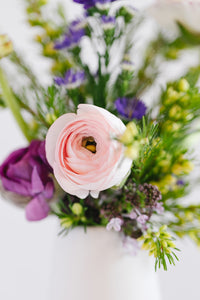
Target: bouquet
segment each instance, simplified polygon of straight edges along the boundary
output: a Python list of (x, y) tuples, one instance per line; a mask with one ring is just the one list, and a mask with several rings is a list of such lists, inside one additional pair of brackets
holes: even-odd
[[(139, 11), (133, 7), (117, 0), (74, 0), (74, 5), (82, 6), (82, 15), (69, 23), (60, 4), (54, 12), (54, 17), (50, 18), (46, 12), (47, 0), (26, 0), (28, 23), (39, 30), (35, 39), (40, 45), (42, 55), (51, 61), (51, 86), (43, 86), (18, 52), (14, 50), (13, 44), (5, 34), (0, 35), (0, 59), (5, 60), (26, 80), (17, 85), (13, 83), (9, 73), (5, 67), (0, 66), (0, 106), (11, 110), (20, 128), (27, 140), (28, 145), (11, 153), (0, 166), (0, 189), (4, 198), (25, 209), (26, 218), (30, 221), (38, 221), (54, 214), (60, 221), (62, 235), (77, 226), (105, 226), (108, 231), (120, 232), (124, 246), (133, 256), (141, 247), (155, 257), (155, 269), (162, 267), (166, 270), (168, 263), (173, 265), (178, 258), (178, 250), (175, 240), (187, 235), (200, 245), (200, 204), (187, 202), (187, 196), (198, 182), (200, 172), (194, 172), (199, 163), (194, 153), (196, 136), (199, 130), (200, 98), (198, 83), (200, 72), (198, 57), (200, 37), (200, 3), (196, 1), (175, 1), (163, 0)], [(196, 59), (195, 65), (181, 68), (185, 55), (192, 52)], [(173, 74), (180, 66), (179, 74), (159, 82), (163, 75), (163, 69), (168, 70), (169, 66), (173, 68)], [(142, 32), (149, 22), (155, 31), (147, 37), (143, 36)], [(151, 24), (153, 19), (157, 22), (157, 26)]]

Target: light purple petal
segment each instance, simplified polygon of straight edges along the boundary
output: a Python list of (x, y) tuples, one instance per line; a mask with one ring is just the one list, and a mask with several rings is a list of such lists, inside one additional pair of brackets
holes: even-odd
[(35, 194), (41, 193), (44, 189), (44, 186), (39, 175), (37, 171), (37, 168), (35, 167), (34, 166), (31, 179), (32, 188), (32, 192), (33, 196)]
[(25, 212), (26, 210), (26, 217), (28, 221), (38, 221), (43, 219), (47, 217), (50, 210), (50, 208), (49, 204), (45, 201), (43, 197), (39, 196), (31, 200), (26, 207)]
[(54, 191), (54, 183), (51, 181), (49, 181), (45, 186), (43, 193), (44, 197), (47, 199), (51, 199), (53, 197)]

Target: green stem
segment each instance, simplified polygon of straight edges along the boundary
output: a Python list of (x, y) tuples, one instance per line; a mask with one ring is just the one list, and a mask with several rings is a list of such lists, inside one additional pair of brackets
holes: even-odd
[(16, 98), (15, 98), (9, 85), (5, 75), (2, 69), (0, 67), (0, 84), (2, 91), (2, 95), (6, 105), (11, 111), (15, 119), (24, 135), (28, 141), (31, 141), (31, 135), (30, 137), (28, 126), (24, 120), (20, 112), (20, 107), (17, 102)]

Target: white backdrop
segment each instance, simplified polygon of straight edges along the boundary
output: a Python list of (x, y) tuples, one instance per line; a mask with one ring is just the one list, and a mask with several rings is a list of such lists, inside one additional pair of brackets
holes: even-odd
[[(48, 283), (53, 251), (54, 238), (58, 232), (57, 222), (52, 218), (47, 219), (37, 223), (30, 223), (25, 220), (23, 211), (12, 206), (2, 199), (0, 199), (0, 299), (5, 300), (46, 300), (46, 292), (48, 288)], [(185, 300), (189, 298), (192, 300), (200, 300), (199, 286), (200, 276), (200, 252), (190, 241), (186, 240), (179, 243), (179, 248), (183, 249), (179, 255), (180, 261), (175, 268), (172, 266), (168, 272), (159, 271), (160, 281), (163, 298), (163, 300), (175, 300), (180, 299)], [(38, 51), (38, 47), (33, 46), (31, 39), (34, 34), (34, 30), (29, 28), (25, 24), (25, 17), (23, 13), (24, 8), (22, 0), (0, 0), (0, 33), (8, 33), (13, 40), (16, 46), (33, 66), (35, 71), (45, 81), (49, 80), (45, 76), (45, 71), (48, 66), (48, 60), (42, 61), (37, 55)], [(5, 110), (0, 110), (0, 163), (12, 151), (18, 148), (25, 146), (26, 142), (16, 125), (9, 111)], [(200, 200), (199, 194), (196, 190), (192, 196)], [(141, 4), (142, 0), (135, 0), (133, 4)]]

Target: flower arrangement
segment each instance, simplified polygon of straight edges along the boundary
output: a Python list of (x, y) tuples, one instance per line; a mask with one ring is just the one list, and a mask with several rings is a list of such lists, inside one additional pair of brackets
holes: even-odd
[[(48, 57), (52, 63), (52, 84), (48, 87), (42, 86), (31, 70), (17, 52), (13, 50), (13, 45), (6, 35), (0, 35), (0, 59), (6, 58), (27, 80), (27, 85), (14, 87), (2, 67), (0, 67), (0, 105), (11, 110), (18, 124), (28, 141), (27, 147), (13, 151), (0, 166), (0, 189), (5, 199), (25, 208), (26, 218), (30, 221), (37, 221), (52, 215), (59, 217), (63, 234), (77, 226), (105, 226), (107, 230), (122, 232), (124, 245), (133, 254), (141, 247), (155, 257), (155, 267), (167, 269), (167, 262), (173, 265), (178, 258), (175, 238), (187, 235), (200, 245), (200, 204), (188, 204), (186, 199), (194, 185), (199, 179), (199, 174), (192, 173), (194, 167), (199, 163), (193, 153), (194, 147), (188, 140), (199, 131), (198, 125), (200, 110), (200, 93), (197, 85), (200, 74), (199, 62), (193, 67), (189, 67), (174, 79), (167, 80), (161, 85), (158, 80), (161, 76), (162, 65), (166, 68), (175, 61), (179, 62), (181, 56), (188, 51), (198, 52), (200, 38), (199, 15), (199, 3), (195, 1), (160, 1), (144, 10), (140, 11), (117, 0), (74, 0), (77, 6), (82, 6), (83, 12), (79, 19), (67, 22), (61, 6), (55, 11), (57, 23), (47, 18), (44, 12), (48, 1), (36, 0), (26, 1), (28, 20), (31, 26), (41, 28), (36, 40), (41, 46), (43, 56)], [(136, 52), (138, 36), (150, 15), (172, 26), (167, 29), (174, 34), (167, 34), (161, 27), (148, 41), (142, 37), (142, 51)], [(151, 104), (150, 97), (151, 89), (157, 91)], [(195, 11), (195, 18), (190, 18), (190, 11)], [(160, 18), (162, 12), (166, 18)]]

